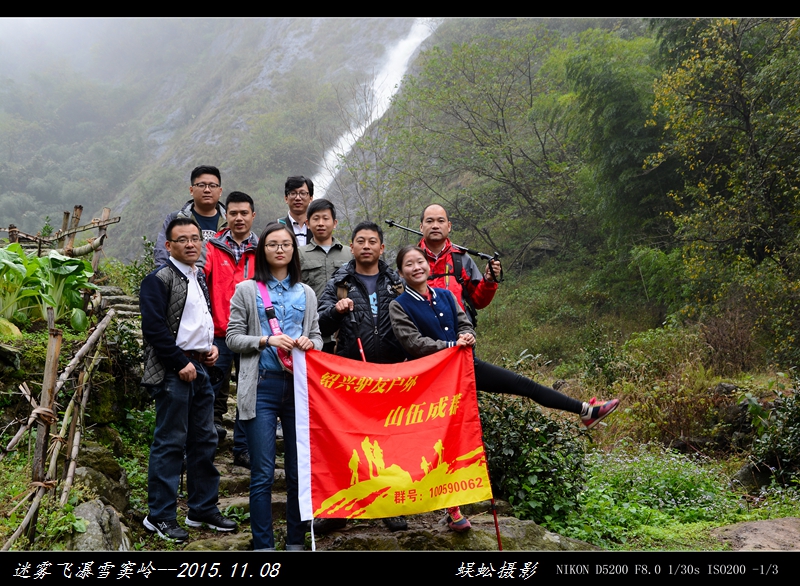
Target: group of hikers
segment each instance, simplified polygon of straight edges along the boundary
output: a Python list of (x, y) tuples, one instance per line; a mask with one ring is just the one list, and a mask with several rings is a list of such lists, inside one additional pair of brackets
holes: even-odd
[[(234, 464), (251, 469), (250, 520), (254, 550), (274, 550), (271, 494), (275, 469), (276, 437), (283, 434), (287, 491), (287, 550), (303, 550), (307, 524), (301, 520), (299, 508), (292, 349), (318, 350), (357, 360), (387, 364), (422, 357), (452, 346), (475, 347), (474, 312), (492, 303), (502, 268), (498, 260), (489, 260), (483, 273), (467, 253), (448, 239), (452, 226), (446, 210), (439, 204), (428, 205), (420, 214), (421, 241), (398, 251), (395, 271), (384, 262), (384, 233), (376, 223), (365, 221), (354, 226), (348, 248), (333, 235), (337, 226), (336, 209), (329, 199), (314, 199), (314, 182), (303, 176), (288, 177), (284, 186), (288, 215), (268, 223), (258, 237), (252, 230), (256, 215), (253, 199), (243, 192), (231, 191), (222, 205), (221, 173), (215, 166), (197, 166), (190, 174), (191, 199), (179, 210), (167, 215), (155, 246), (156, 269), (142, 281), (140, 297), (145, 354), (143, 382), (156, 402), (156, 426), (149, 460), (147, 529), (166, 539), (180, 542), (188, 539), (188, 532), (177, 523), (178, 482), (185, 462), (188, 512), (185, 522), (188, 527), (208, 526), (219, 531), (234, 531), (238, 525), (218, 510), (219, 473), (213, 463), (218, 444), (228, 434), (223, 422), (232, 370), (236, 366), (237, 410), (233, 436)], [(525, 396), (544, 406), (577, 414), (585, 427), (591, 428), (618, 407), (618, 400), (581, 402), (515, 373), (474, 358), (477, 390)], [(447, 509), (447, 525), (454, 531), (468, 531), (470, 523), (457, 507)], [(325, 533), (344, 527), (346, 519), (314, 520), (314, 532)], [(391, 531), (408, 529), (404, 516), (382, 520)]]

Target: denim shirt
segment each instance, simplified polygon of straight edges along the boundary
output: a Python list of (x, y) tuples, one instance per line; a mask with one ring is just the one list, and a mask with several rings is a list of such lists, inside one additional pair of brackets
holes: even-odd
[[(279, 323), (283, 333), (295, 339), (301, 336), (303, 331), (303, 322), (306, 306), (305, 291), (299, 282), (290, 287), (290, 277), (288, 276), (280, 282), (271, 277), (266, 285)], [(259, 369), (273, 371), (282, 372), (282, 368), (277, 356), (277, 349), (268, 345), (261, 353), (259, 361)], [(267, 336), (272, 335), (261, 296), (259, 293), (256, 297), (256, 302), (263, 335)]]

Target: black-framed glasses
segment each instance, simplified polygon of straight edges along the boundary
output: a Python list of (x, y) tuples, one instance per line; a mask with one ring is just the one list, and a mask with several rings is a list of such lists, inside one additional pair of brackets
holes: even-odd
[(188, 237), (181, 237), (177, 239), (173, 240), (169, 240), (169, 242), (178, 243), (176, 244), (185, 245), (190, 242), (193, 244), (199, 244), (202, 240), (202, 238), (198, 236), (194, 236), (190, 238)]
[(205, 190), (206, 188), (211, 189), (216, 189), (221, 187), (221, 185), (217, 183), (196, 183), (191, 186), (198, 188), (202, 190)]
[(288, 250), (293, 248), (293, 244), (289, 242), (283, 243), (278, 243), (270, 242), (265, 245), (265, 248), (270, 251), (275, 251), (279, 248), (283, 250)]

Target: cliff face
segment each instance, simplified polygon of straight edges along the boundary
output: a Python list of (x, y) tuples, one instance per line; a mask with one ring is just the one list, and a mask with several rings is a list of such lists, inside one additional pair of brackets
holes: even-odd
[(344, 129), (346, 117), (360, 106), (346, 96), (358, 95), (351, 88), (368, 83), (386, 59), (388, 50), (410, 31), (414, 19), (289, 19), (71, 20), (69, 28), (83, 41), (71, 44), (60, 28), (68, 21), (42, 20), (38, 29), (29, 23), (16, 23), (0, 20), (4, 41), (0, 41), (0, 75), (9, 79), (0, 95), (0, 166), (5, 172), (0, 180), (0, 199), (4, 203), (0, 226), (14, 223), (25, 231), (38, 232), (47, 216), (58, 219), (61, 210), (83, 203), (90, 215), (107, 204), (125, 220), (108, 235), (107, 253), (128, 259), (138, 255), (141, 234), (154, 239), (164, 215), (187, 201), (189, 171), (198, 164), (214, 164), (222, 170), (224, 193), (240, 189), (254, 196), (259, 214), (264, 219), (283, 212), (282, 183), (287, 175), (317, 173), (325, 150)]
[(202, 163), (218, 166), (223, 174), (224, 194), (237, 189), (253, 195), (262, 222), (283, 214), (282, 184), (286, 176), (293, 174), (313, 175), (321, 165), (323, 149), (343, 130), (342, 111), (358, 106), (347, 102), (341, 89), (367, 81), (380, 66), (390, 46), (406, 33), (414, 21), (407, 19), (269, 19), (254, 21), (223, 21), (207, 44), (198, 48), (197, 59), (182, 71), (176, 70), (164, 77), (150, 102), (146, 119), (153, 121), (144, 130), (150, 151), (138, 175), (112, 199), (112, 208), (126, 217), (126, 224), (108, 248), (113, 256), (130, 257), (125, 243), (138, 241), (141, 234), (154, 238), (165, 214), (179, 207), (188, 197), (189, 170)]

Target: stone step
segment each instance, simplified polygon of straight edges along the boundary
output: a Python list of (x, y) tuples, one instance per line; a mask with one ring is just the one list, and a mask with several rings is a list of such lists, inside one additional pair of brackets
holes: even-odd
[(109, 305), (105, 307), (112, 307), (116, 310), (118, 314), (121, 312), (125, 312), (127, 316), (127, 314), (140, 315), (140, 309), (138, 304), (134, 305), (124, 304), (118, 304), (114, 305)]
[(98, 291), (101, 295), (106, 296), (121, 296), (125, 295), (124, 291), (120, 287), (114, 286), (99, 286)]
[(109, 296), (102, 296), (103, 300), (110, 306), (125, 305), (132, 305), (138, 307), (139, 303), (139, 298), (134, 296), (124, 295), (111, 295)]
[(140, 319), (141, 315), (137, 307), (135, 311), (125, 310), (117, 310), (117, 319), (128, 319), (132, 320), (136, 319)]

